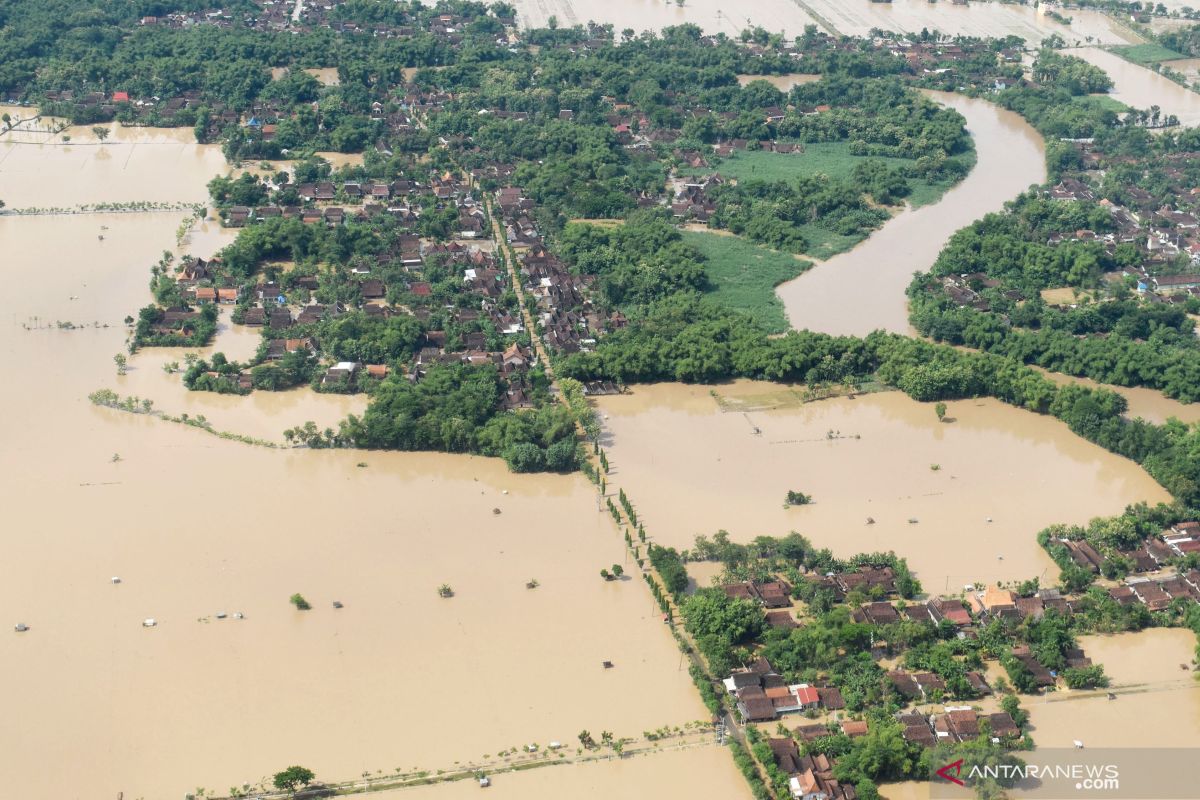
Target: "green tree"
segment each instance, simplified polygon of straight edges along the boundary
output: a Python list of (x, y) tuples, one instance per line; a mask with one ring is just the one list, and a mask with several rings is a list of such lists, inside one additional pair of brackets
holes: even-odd
[(301, 766), (291, 766), (273, 776), (273, 784), (275, 788), (294, 794), (298, 787), (305, 787), (312, 783), (315, 777), (313, 771)]

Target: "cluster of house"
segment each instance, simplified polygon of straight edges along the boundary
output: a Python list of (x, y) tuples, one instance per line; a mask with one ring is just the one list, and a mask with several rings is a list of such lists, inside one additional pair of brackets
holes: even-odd
[[(1163, 611), (1176, 599), (1200, 603), (1200, 570), (1191, 569), (1181, 572), (1171, 568), (1179, 560), (1200, 552), (1200, 521), (1182, 521), (1145, 540), (1136, 549), (1117, 551), (1130, 564), (1132, 575), (1121, 584), (1108, 590), (1110, 596), (1122, 605), (1142, 604), (1151, 611)], [(1087, 540), (1059, 540), (1075, 564), (1094, 573), (1099, 573), (1105, 560), (1101, 553)], [(1155, 575), (1146, 575), (1142, 573), (1160, 573)]]
[(792, 738), (768, 738), (768, 742), (775, 762), (779, 769), (789, 776), (789, 793), (797, 800), (857, 800), (858, 795), (853, 785), (839, 783), (832, 774), (836, 760), (822, 754), (812, 755), (801, 755), (796, 740)]
[[(1159, 204), (1151, 193), (1135, 185), (1123, 188), (1126, 206), (1104, 198), (1097, 203), (1111, 214), (1111, 230), (1099, 232), (1087, 229), (1055, 233), (1049, 237), (1048, 244), (1055, 245), (1067, 242), (1095, 242), (1112, 255), (1119, 244), (1132, 245), (1137, 248), (1141, 257), (1138, 265), (1127, 272), (1137, 278), (1138, 290), (1148, 302), (1181, 302), (1188, 296), (1200, 297), (1200, 272), (1178, 272), (1175, 264), (1184, 255), (1193, 268), (1200, 268), (1200, 218), (1192, 208), (1180, 209), (1179, 202), (1200, 200), (1200, 189), (1187, 187), (1193, 182), (1179, 168), (1168, 166), (1165, 171), (1175, 190), (1176, 207)], [(1079, 178), (1065, 177), (1045, 195), (1055, 201), (1094, 201), (1096, 192)], [(1097, 168), (1099, 157), (1093, 150), (1085, 149)], [(1176, 159), (1175, 155), (1167, 157), (1169, 162)]]
[(628, 322), (619, 311), (605, 312), (596, 307), (591, 300), (594, 277), (575, 273), (547, 247), (534, 219), (535, 202), (519, 187), (502, 187), (495, 193), (496, 207), (500, 213), (506, 241), (518, 255), (518, 265), (524, 290), (536, 303), (535, 316), (540, 326), (543, 343), (557, 351), (567, 353), (586, 351), (593, 348), (599, 336), (623, 326)]
[(897, 718), (904, 727), (903, 735), (906, 740), (930, 748), (942, 743), (958, 743), (976, 739), (982, 731), (981, 723), (986, 725), (994, 744), (1018, 738), (1022, 735), (1019, 728), (1008, 712), (980, 713), (968, 706), (945, 706), (941, 714), (925, 714), (915, 711), (900, 714)]
[[(400, 307), (389, 302), (389, 282), (371, 276), (371, 265), (359, 262), (349, 272), (361, 298), (359, 310), (371, 317), (387, 318), (401, 313), (410, 315), (427, 324), (438, 309), (430, 301), (432, 286), (421, 278), (424, 265), (431, 260), (462, 274), (462, 291), (478, 300), (477, 304), (447, 306), (442, 310), (451, 322), (469, 329), (473, 323), (487, 319), (501, 335), (514, 335), (525, 331), (520, 316), (499, 302), (507, 284), (505, 274), (495, 256), (473, 245), (428, 242), (413, 234), (400, 235), (391, 251), (375, 256), (375, 265), (393, 278), (399, 270), (406, 276), (396, 287), (408, 304)], [(320, 304), (312, 295), (322, 286), (322, 275), (294, 275), (286, 278), (287, 286), (273, 280), (238, 288), (222, 288), (211, 285), (224, 279), (220, 259), (207, 260), (192, 258), (182, 263), (175, 277), (182, 295), (191, 302), (237, 303), (234, 320), (242, 325), (270, 330), (265, 360), (276, 361), (295, 351), (319, 352), (319, 345), (310, 336), (287, 337), (292, 326), (313, 324), (345, 314), (349, 309), (342, 303)], [(406, 369), (410, 380), (420, 380), (433, 364), (494, 365), (509, 386), (503, 404), (511, 409), (531, 406), (527, 374), (534, 358), (529, 350), (513, 341), (501, 352), (487, 349), (487, 336), (480, 331), (460, 334), (451, 342), (443, 329), (426, 329), (422, 346)], [(386, 377), (391, 370), (387, 365), (338, 362), (328, 369), (321, 381), (326, 386), (354, 384), (359, 376)], [(196, 311), (170, 310), (158, 324), (173, 329), (197, 315)]]
[[(238, 15), (224, 7), (200, 11), (176, 12), (140, 18), (140, 25), (181, 29), (201, 25), (229, 27), (237, 23), (259, 30), (276, 32), (291, 29), (328, 28), (339, 32), (366, 33), (382, 37), (407, 37), (423, 32), (444, 38), (452, 44), (459, 44), (464, 40), (460, 30), (471, 21), (466, 16), (450, 13), (440, 13), (413, 19), (404, 25), (382, 20), (366, 23), (347, 21), (339, 17), (336, 11), (347, 0), (311, 0), (299, 4), (292, 0), (256, 0), (257, 11)], [(497, 18), (506, 26), (515, 25), (515, 17), (505, 15)]]
[[(793, 737), (767, 739), (776, 767), (789, 776), (789, 791), (794, 800), (855, 800), (857, 793), (852, 785), (839, 783), (833, 775), (837, 759), (821, 754), (801, 755), (798, 741), (809, 742), (838, 732), (853, 739), (867, 734), (870, 725), (866, 721), (843, 719), (836, 722), (806, 724), (795, 729)], [(942, 743), (955, 743), (973, 740), (986, 730), (994, 743), (1012, 742), (1020, 737), (1021, 731), (1009, 713), (1001, 711), (992, 713), (980, 712), (968, 706), (945, 706), (940, 713), (905, 712), (897, 715), (897, 719), (904, 727), (904, 739), (930, 748)]]
[(716, 202), (708, 196), (708, 189), (724, 184), (724, 180), (718, 173), (701, 176), (681, 176), (673, 180), (674, 196), (670, 204), (673, 217), (677, 219), (705, 223), (717, 210)]
[[(990, 309), (990, 302), (980, 293), (985, 289), (996, 289), (1000, 287), (1000, 281), (989, 277), (985, 273), (978, 272), (956, 275), (942, 276), (942, 288), (946, 295), (958, 305), (986, 312)], [(1003, 290), (1003, 296), (1015, 302), (1023, 297), (1018, 289)]]
[(231, 206), (221, 210), (225, 224), (230, 227), (238, 227), (272, 218), (299, 219), (306, 223), (342, 224), (348, 220), (362, 221), (384, 213), (399, 221), (402, 228), (413, 229), (422, 216), (422, 197), (433, 196), (440, 207), (454, 207), (457, 211), (457, 220), (452, 226), (451, 235), (463, 239), (480, 239), (488, 237), (488, 221), (482, 205), (476, 201), (467, 183), (451, 174), (434, 175), (428, 184), (400, 178), (390, 182), (369, 182), (347, 181), (336, 184), (330, 181), (298, 184), (293, 190), (304, 205), (266, 205), (255, 208), (244, 206)]
[(808, 684), (788, 684), (774, 670), (767, 659), (759, 657), (749, 668), (732, 673), (724, 682), (725, 687), (735, 698), (738, 709), (744, 719), (750, 722), (765, 722), (777, 719), (780, 715), (823, 709), (830, 711), (843, 709), (845, 705), (839, 690), (831, 686), (812, 686)]

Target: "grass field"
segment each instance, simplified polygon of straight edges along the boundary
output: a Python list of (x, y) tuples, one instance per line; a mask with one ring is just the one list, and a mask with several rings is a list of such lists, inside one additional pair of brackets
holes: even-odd
[[(851, 155), (849, 142), (806, 143), (804, 153), (784, 154), (765, 151), (739, 151), (714, 167), (686, 170), (684, 174), (702, 174), (714, 171), (737, 180), (756, 179), (773, 181), (794, 179), (819, 174), (824, 174), (836, 179), (849, 177), (856, 165), (871, 157)], [(947, 182), (933, 182), (909, 180), (912, 191), (907, 201), (915, 207), (929, 204), (939, 199), (953, 185)], [(915, 165), (914, 159), (874, 157), (890, 166), (905, 168)], [(972, 168), (977, 158), (973, 146), (969, 151), (952, 157)], [(815, 256), (826, 257), (817, 252)]]
[(1105, 110), (1110, 110), (1117, 113), (1122, 113), (1129, 110), (1128, 106), (1112, 97), (1105, 95), (1085, 95), (1072, 97), (1072, 103), (1084, 106), (1095, 106)]
[(1112, 52), (1131, 62), (1141, 65), (1146, 65), (1166, 61), (1186, 58), (1186, 56), (1163, 46), (1158, 44), (1149, 43), (1136, 45), (1116, 46), (1111, 48)]
[(684, 241), (700, 250), (707, 257), (706, 271), (713, 288), (708, 295), (725, 307), (748, 313), (761, 328), (770, 333), (782, 333), (790, 328), (781, 302), (774, 293), (774, 287), (799, 275), (811, 266), (811, 262), (757, 245), (737, 236), (703, 232), (683, 231)]

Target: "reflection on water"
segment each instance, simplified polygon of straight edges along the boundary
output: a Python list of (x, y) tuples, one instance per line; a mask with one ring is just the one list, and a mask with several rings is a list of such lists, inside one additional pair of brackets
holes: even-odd
[(970, 174), (936, 203), (915, 210), (905, 209), (853, 250), (823, 262), (777, 289), (793, 328), (862, 336), (878, 328), (899, 333), (910, 333), (905, 292), (914, 272), (928, 270), (952, 234), (987, 213), (1000, 210), (1005, 202), (1046, 178), (1042, 138), (1023, 119), (988, 102), (943, 92), (928, 92), (935, 100), (960, 112), (975, 143), (978, 159)]
[[(906, 557), (929, 591), (955, 590), (967, 582), (1021, 579), (1058, 573), (1035, 539), (1038, 530), (1054, 522), (1085, 522), (1095, 515), (1117, 513), (1129, 502), (1168, 500), (1167, 493), (1136, 465), (1077, 438), (1059, 421), (988, 400), (950, 402), (948, 423), (939, 423), (931, 404), (919, 404), (896, 392), (820, 402), (769, 411), (720, 410), (706, 388), (665, 384), (636, 387), (631, 395), (601, 398), (598, 403), (612, 440), (607, 453), (617, 482), (628, 491), (649, 533), (661, 544), (688, 549), (696, 536), (726, 529), (737, 542), (796, 530), (840, 556), (891, 550)], [(781, 386), (744, 382), (715, 389), (722, 396), (778, 397)], [(782, 501), (788, 490), (800, 490), (816, 498), (812, 506), (785, 508)]]

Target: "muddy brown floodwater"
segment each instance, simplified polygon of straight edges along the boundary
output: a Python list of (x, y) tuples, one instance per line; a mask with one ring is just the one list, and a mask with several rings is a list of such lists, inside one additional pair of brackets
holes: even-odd
[[(897, 391), (761, 411), (750, 410), (788, 401), (789, 391), (775, 384), (741, 382), (715, 388), (728, 411), (721, 411), (708, 388), (665, 384), (635, 387), (630, 395), (603, 397), (597, 402), (612, 442), (607, 448), (615, 483), (625, 488), (650, 534), (660, 544), (688, 549), (696, 536), (726, 529), (736, 542), (795, 530), (839, 556), (891, 550), (907, 558), (929, 592), (956, 590), (968, 582), (1052, 577), (1058, 570), (1035, 541), (1036, 532), (1053, 522), (1085, 522), (1093, 516), (1117, 513), (1130, 501), (1168, 501), (1168, 494), (1139, 467), (1075, 436), (1059, 421), (988, 400), (949, 402), (948, 423), (938, 423), (932, 404), (916, 403)], [(813, 495), (814, 504), (785, 509), (784, 498), (789, 489)]]
[(1104, 389), (1118, 393), (1125, 397), (1128, 404), (1126, 416), (1130, 418), (1140, 417), (1148, 421), (1161, 424), (1172, 418), (1189, 423), (1200, 422), (1200, 403), (1184, 403), (1167, 397), (1157, 390), (1141, 387), (1125, 387), (1101, 383), (1088, 379), (1043, 370), (1039, 369), (1047, 378), (1061, 385), (1072, 383), (1094, 388)]
[(1109, 95), (1131, 107), (1147, 109), (1155, 105), (1159, 106), (1164, 117), (1171, 114), (1176, 115), (1184, 126), (1200, 125), (1200, 95), (1148, 69), (1129, 62), (1114, 54), (1096, 47), (1085, 47), (1064, 51), (1079, 57), (1104, 70), (1115, 84)]
[[(492, 776), (488, 796), (511, 800), (539, 800), (546, 798), (577, 800), (661, 800), (668, 798), (749, 798), (746, 782), (722, 747), (713, 746), (666, 752), (648, 757), (632, 757), (621, 760)], [(474, 781), (466, 780), (444, 785), (385, 792), (378, 795), (379, 800), (455, 800), (479, 797), (479, 789)]]
[(776, 289), (793, 327), (841, 335), (864, 335), (877, 329), (909, 334), (906, 289), (914, 273), (928, 270), (953, 233), (988, 213), (1002, 209), (1004, 203), (1045, 178), (1044, 146), (1040, 135), (1019, 116), (986, 101), (943, 92), (927, 92), (937, 101), (962, 113), (974, 141), (978, 159), (970, 174), (935, 203), (916, 209), (906, 208), (854, 249), (819, 264)]
[(1094, 661), (1104, 665), (1118, 699), (1109, 701), (1105, 692), (1057, 692), (1038, 698), (1022, 698), (1022, 704), (1029, 710), (1033, 737), (1039, 747), (1070, 748), (1074, 740), (1082, 740), (1087, 748), (1124, 747), (1200, 747), (1200, 687), (1190, 669), (1181, 669), (1181, 665), (1190, 667), (1196, 644), (1196, 635), (1184, 629), (1149, 629), (1135, 633), (1081, 637), (1080, 645)]
[[(0, 500), (6, 512), (0, 567), (0, 679), (10, 690), (0, 748), (12, 765), (6, 792), (31, 800), (77, 797), (178, 797), (200, 785), (222, 792), (300, 762), (332, 781), (398, 768), (435, 770), (498, 759), (499, 751), (532, 742), (573, 741), (582, 728), (627, 736), (708, 717), (642, 580), (604, 583), (597, 572), (625, 558), (622, 543), (582, 476), (512, 476), (500, 460), (445, 455), (263, 448), (227, 441), (188, 427), (90, 405), (86, 395), (101, 386), (149, 398), (169, 413), (204, 414), (218, 427), (269, 438), (307, 418), (332, 422), (363, 401), (301, 392), (236, 398), (187, 393), (160, 366), (186, 352), (146, 350), (130, 358), (129, 375), (117, 378), (112, 356), (125, 348), (124, 316), (148, 302), (149, 267), (174, 241), (184, 212), (0, 217), (0, 277), (12, 290), (0, 294), (0, 369), (15, 382), (0, 397)], [(116, 197), (203, 200), (205, 181), (227, 168), (217, 149), (176, 141), (177, 131), (119, 131), (105, 145), (11, 144), (0, 137), (4, 199), (14, 207), (73, 204)], [(670, 776), (693, 797), (733, 769), (725, 752), (713, 751)], [(202, 222), (176, 252), (212, 253), (230, 234)], [(244, 357), (256, 345), (253, 335), (223, 325), (216, 347)], [(571, 795), (575, 766), (557, 770), (546, 796)], [(71, 180), (46, 182), (37, 164), (70, 164)], [(298, 612), (287, 601), (297, 591), (313, 603), (312, 611)], [(744, 783), (730, 784), (728, 796), (749, 797)], [(436, 589), (450, 583), (456, 596), (442, 600)]]
[(618, 32), (624, 28), (660, 30), (667, 26), (691, 23), (710, 33), (739, 34), (745, 27), (758, 26), (795, 37), (809, 24), (815, 24), (830, 33), (866, 37), (875, 28), (903, 33), (920, 33), (924, 28), (948, 34), (987, 37), (1019, 36), (1035, 44), (1055, 32), (1070, 42), (1093, 40), (1106, 44), (1131, 42), (1129, 33), (1104, 15), (1094, 11), (1071, 9), (1072, 25), (1066, 27), (1049, 17), (1044, 10), (993, 2), (977, 2), (962, 6), (947, 3), (931, 4), (926, 0), (898, 0), (885, 4), (861, 0), (756, 0), (752, 3), (736, 3), (725, 0), (687, 0), (683, 3), (660, 0), (514, 0), (519, 24), (525, 27), (546, 27), (553, 16), (561, 27), (593, 21), (612, 24)]

